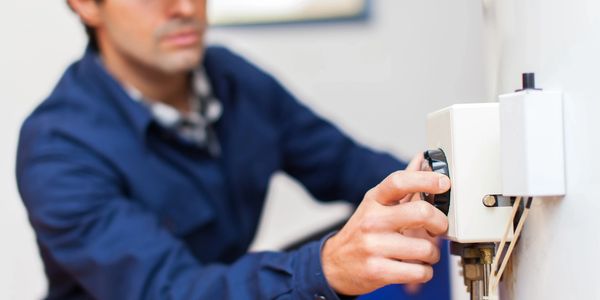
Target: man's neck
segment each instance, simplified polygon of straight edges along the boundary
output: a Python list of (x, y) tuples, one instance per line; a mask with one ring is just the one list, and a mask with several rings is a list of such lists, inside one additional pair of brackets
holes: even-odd
[(100, 56), (107, 70), (122, 84), (127, 87), (131, 87), (137, 89), (148, 101), (159, 101), (169, 105), (182, 112), (188, 112), (190, 109), (189, 100), (191, 88), (190, 87), (191, 83), (189, 71), (175, 74), (168, 74), (152, 68), (116, 53), (110, 49), (102, 49)]

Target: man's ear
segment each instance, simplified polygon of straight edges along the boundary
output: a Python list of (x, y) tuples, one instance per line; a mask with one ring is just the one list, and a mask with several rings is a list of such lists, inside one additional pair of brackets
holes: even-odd
[(82, 22), (88, 26), (93, 27), (97, 27), (100, 22), (100, 7), (101, 3), (97, 0), (67, 0), (68, 4), (73, 11), (78, 14)]

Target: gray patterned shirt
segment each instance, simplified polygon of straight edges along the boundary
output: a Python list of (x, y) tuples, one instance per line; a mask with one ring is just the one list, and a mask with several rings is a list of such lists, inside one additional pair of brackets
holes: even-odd
[(191, 109), (189, 113), (183, 113), (171, 106), (162, 102), (145, 98), (138, 90), (132, 87), (128, 87), (127, 90), (131, 98), (144, 104), (148, 107), (157, 123), (167, 129), (173, 129), (184, 140), (207, 150), (211, 155), (216, 156), (220, 155), (221, 149), (212, 125), (219, 119), (222, 113), (222, 105), (214, 96), (212, 92), (209, 80), (203, 69), (196, 69), (192, 74), (192, 93), (189, 101)]

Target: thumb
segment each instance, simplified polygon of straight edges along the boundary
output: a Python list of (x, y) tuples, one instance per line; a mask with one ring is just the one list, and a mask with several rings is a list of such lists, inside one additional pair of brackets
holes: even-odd
[(375, 187), (368, 192), (366, 197), (376, 201), (381, 204), (387, 206), (392, 205), (396, 205), (401, 199), (410, 194), (424, 192), (432, 194), (438, 194), (447, 191), (450, 187), (450, 181), (448, 177), (438, 173), (422, 171), (399, 171), (391, 174)]

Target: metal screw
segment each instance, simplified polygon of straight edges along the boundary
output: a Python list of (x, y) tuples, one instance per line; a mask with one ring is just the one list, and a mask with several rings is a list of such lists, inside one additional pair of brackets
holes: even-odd
[(489, 207), (495, 207), (497, 204), (497, 200), (495, 196), (491, 195), (486, 195), (483, 199), (482, 203), (483, 201), (484, 206)]

